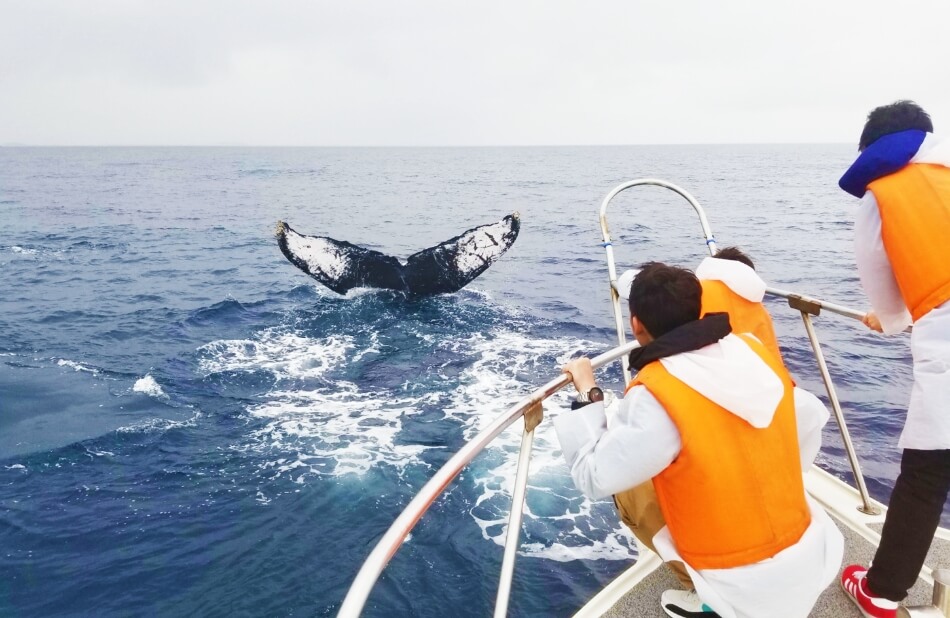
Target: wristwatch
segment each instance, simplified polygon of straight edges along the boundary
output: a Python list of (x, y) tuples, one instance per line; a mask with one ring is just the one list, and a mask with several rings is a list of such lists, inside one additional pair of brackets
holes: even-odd
[(586, 404), (596, 402), (604, 401), (604, 392), (598, 387), (594, 386), (588, 392), (580, 392), (575, 398), (575, 402), (582, 404)]

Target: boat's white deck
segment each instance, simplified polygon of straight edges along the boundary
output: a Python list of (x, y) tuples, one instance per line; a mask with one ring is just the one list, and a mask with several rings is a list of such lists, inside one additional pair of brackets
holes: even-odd
[[(856, 521), (865, 517), (857, 513), (857, 494), (849, 487), (850, 495), (842, 495), (844, 486), (827, 475), (811, 473), (809, 477), (810, 491), (826, 508), (844, 535), (846, 549), (842, 566), (853, 563), (868, 564), (873, 557), (876, 545), (865, 536), (852, 529)], [(679, 587), (678, 583), (665, 566), (661, 566), (650, 573), (601, 615), (609, 617), (667, 618), (660, 608), (659, 601), (661, 593), (666, 589)], [(811, 618), (860, 618), (861, 614), (835, 581), (824, 591), (811, 614)], [(933, 542), (926, 564), (935, 569), (950, 567), (950, 540), (942, 529)], [(919, 579), (904, 602), (905, 606), (930, 605), (932, 598), (932, 584)], [(865, 526), (872, 532), (880, 533), (882, 516), (866, 518)], [(600, 614), (597, 609), (592, 614)]]

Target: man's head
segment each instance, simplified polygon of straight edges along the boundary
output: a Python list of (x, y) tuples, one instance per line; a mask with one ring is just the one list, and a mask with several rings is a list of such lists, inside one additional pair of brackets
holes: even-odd
[(736, 261), (744, 264), (755, 270), (754, 263), (746, 254), (736, 247), (727, 247), (720, 250), (715, 254), (714, 258)]
[(645, 263), (634, 279), (628, 300), (633, 331), (639, 342), (644, 344), (684, 324), (698, 319), (700, 315), (702, 288), (696, 276), (689, 270), (655, 262)]
[(930, 117), (921, 107), (912, 101), (906, 100), (900, 100), (891, 104), (875, 108), (869, 114), (859, 141), (859, 151), (863, 151), (868, 146), (882, 136), (906, 130), (915, 129), (933, 133), (933, 127)]

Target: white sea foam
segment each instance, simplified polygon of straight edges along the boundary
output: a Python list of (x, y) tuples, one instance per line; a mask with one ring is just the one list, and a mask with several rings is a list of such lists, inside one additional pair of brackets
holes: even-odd
[[(373, 390), (344, 379), (293, 389), (278, 386), (259, 403), (247, 409), (250, 416), (261, 421), (236, 448), (262, 455), (261, 474), (267, 479), (285, 478), (303, 484), (310, 475), (361, 475), (382, 464), (400, 471), (424, 463), (420, 456), (427, 446), (402, 443), (403, 419), (419, 413), (426, 406), (444, 404), (445, 419), (458, 423), (469, 440), (521, 397), (537, 387), (535, 375), (553, 376), (575, 352), (593, 348), (592, 343), (575, 339), (536, 339), (513, 326), (448, 341), (422, 337), (432, 346), (444, 346), (473, 360), (467, 370), (449, 379), (454, 391), (410, 396), (412, 391)], [(547, 419), (536, 431), (524, 524), (538, 541), (521, 546), (522, 555), (561, 560), (592, 559), (630, 559), (635, 542), (618, 521), (612, 504), (587, 500), (573, 485), (551, 424)], [(217, 341), (202, 347), (200, 365), (207, 374), (229, 371), (247, 372), (268, 371), (281, 381), (320, 378), (381, 348), (377, 335), (358, 341), (348, 334), (314, 338), (272, 329), (246, 340)], [(489, 447), (489, 455), (478, 458), (465, 476), (473, 480), (477, 495), (469, 512), (487, 540), (503, 546), (523, 424), (518, 422)], [(568, 407), (569, 395), (564, 391), (546, 401), (546, 415), (563, 413)], [(278, 490), (266, 483), (258, 488), (257, 502), (268, 504)]]
[(30, 248), (25, 248), (18, 246), (11, 246), (10, 248), (12, 252), (20, 254), (29, 255), (35, 255), (38, 250)]
[[(299, 483), (308, 474), (361, 474), (382, 462), (400, 468), (416, 463), (424, 447), (396, 444), (396, 437), (402, 429), (401, 417), (418, 411), (419, 397), (394, 398), (389, 392), (364, 392), (351, 382), (336, 381), (308, 390), (276, 390), (267, 394), (267, 401), (248, 409), (251, 416), (264, 420), (265, 424), (250, 435), (250, 444), (246, 447), (256, 451), (279, 454), (280, 458), (268, 460), (264, 467), (273, 476), (288, 476)], [(268, 329), (252, 340), (217, 341), (201, 347), (200, 369), (209, 374), (228, 371), (268, 371), (280, 380), (289, 380), (321, 378), (330, 370), (379, 350), (378, 335), (371, 335), (368, 343), (357, 348), (351, 335), (313, 338)]]
[(161, 418), (150, 418), (140, 421), (128, 426), (121, 427), (115, 431), (119, 433), (143, 433), (162, 432), (180, 428), (195, 426), (197, 418), (201, 416), (200, 412), (196, 412), (194, 416), (190, 419), (182, 420), (176, 420)]
[(64, 359), (60, 359), (57, 363), (58, 366), (68, 367), (73, 369), (78, 372), (88, 372), (98, 376), (99, 370), (92, 368), (86, 366), (76, 362)]
[(151, 375), (149, 374), (136, 381), (133, 387), (133, 391), (145, 394), (155, 398), (163, 399), (167, 399), (168, 397), (161, 387)]
[(409, 465), (419, 463), (418, 456), (426, 447), (396, 444), (396, 437), (402, 429), (401, 417), (418, 411), (419, 398), (396, 398), (384, 393), (363, 393), (350, 383), (338, 383), (334, 392), (317, 391), (276, 392), (271, 394), (272, 401), (249, 410), (253, 416), (266, 420), (266, 424), (252, 435), (257, 444), (279, 453), (295, 452), (295, 459), (272, 460), (266, 465), (276, 476), (289, 475), (299, 482), (305, 474), (362, 474), (373, 467), (383, 463), (402, 469)]
[(14, 464), (9, 466), (5, 466), (5, 469), (12, 470), (26, 470), (26, 466), (25, 466), (21, 464)]
[(248, 372), (262, 370), (273, 373), (278, 379), (303, 378), (318, 378), (331, 368), (339, 365), (353, 348), (352, 337), (334, 336), (323, 339), (313, 339), (272, 329), (262, 331), (258, 338), (250, 340), (224, 340), (212, 342), (198, 349), (202, 356), (199, 362), (200, 369), (207, 375), (224, 372)]

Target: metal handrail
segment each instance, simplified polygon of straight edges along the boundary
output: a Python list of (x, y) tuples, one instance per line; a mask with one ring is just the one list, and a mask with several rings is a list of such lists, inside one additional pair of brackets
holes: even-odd
[[(462, 447), (422, 488), (404, 509), (377, 544), (361, 567), (342, 604), (338, 615), (342, 617), (355, 617), (360, 614), (373, 587), (383, 570), (411, 530), (435, 500), (468, 463), (505, 429), (523, 416), (528, 411), (571, 382), (568, 375), (561, 374), (522, 399)], [(637, 341), (616, 347), (590, 360), (593, 368), (598, 368), (626, 355), (638, 345)]]
[[(777, 288), (768, 287), (766, 293), (788, 299), (790, 307), (800, 311), (839, 429), (863, 504), (857, 509), (868, 514), (876, 514), (880, 511), (874, 506), (869, 494), (841, 407), (816, 334), (809, 315), (818, 315), (822, 308), (846, 317), (862, 320), (866, 314), (843, 306)], [(624, 190), (637, 186), (648, 185), (660, 186), (671, 190), (685, 198), (696, 212), (699, 218), (707, 248), (712, 257), (716, 254), (716, 243), (704, 211), (695, 198), (682, 188), (662, 180), (646, 178), (629, 181), (621, 184), (608, 193), (600, 208), (600, 221), (609, 274), (609, 286), (618, 340), (622, 344), (626, 341), (625, 326), (619, 293), (616, 287), (617, 277), (612, 245), (607, 224), (606, 213), (610, 201)], [(621, 362), (625, 383), (629, 382), (631, 374), (625, 357)]]
[[(621, 345), (626, 342), (625, 326), (619, 299), (619, 294), (616, 288), (617, 273), (613, 255), (613, 249), (606, 218), (607, 208), (611, 200), (624, 190), (637, 186), (650, 185), (666, 188), (677, 193), (686, 199), (693, 207), (699, 217), (706, 243), (711, 255), (715, 254), (716, 247), (714, 238), (704, 211), (697, 201), (690, 193), (674, 184), (659, 179), (647, 178), (629, 181), (617, 186), (606, 196), (602, 203), (599, 216), (603, 240), (602, 245), (605, 249), (607, 255), (609, 286), (614, 313), (616, 330), (618, 341)], [(621, 362), (625, 385), (631, 380), (631, 374), (626, 358), (622, 358)]]
[(772, 296), (776, 296), (784, 298), (792, 302), (803, 303), (812, 305), (818, 309), (826, 310), (842, 316), (852, 318), (862, 322), (867, 314), (844, 306), (804, 295), (773, 287), (766, 287), (766, 293)]

